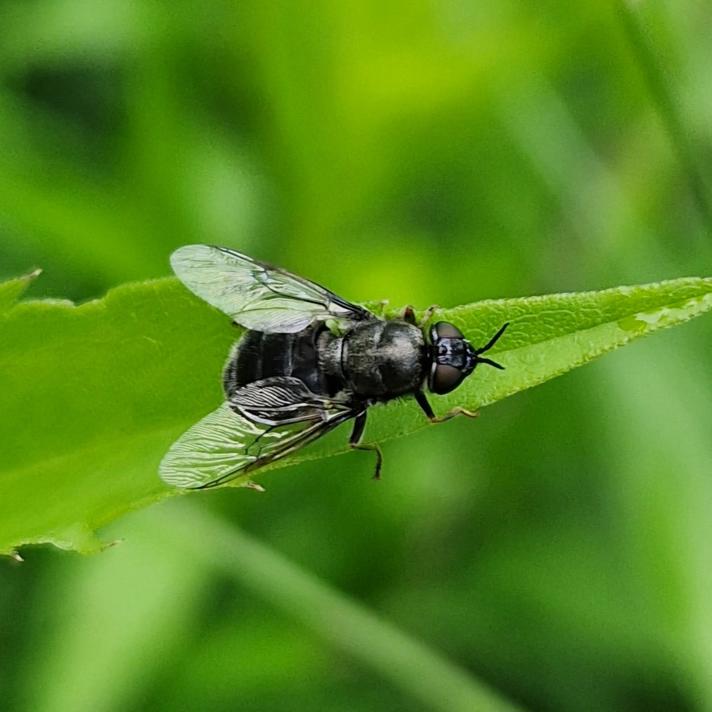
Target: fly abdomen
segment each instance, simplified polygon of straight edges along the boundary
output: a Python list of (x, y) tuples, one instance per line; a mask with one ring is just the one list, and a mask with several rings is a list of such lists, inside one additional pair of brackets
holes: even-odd
[(224, 391), (228, 397), (237, 389), (259, 380), (278, 376), (297, 377), (314, 393), (325, 393), (324, 378), (319, 372), (317, 360), (316, 341), (318, 329), (314, 326), (295, 334), (269, 333), (247, 330), (234, 348), (225, 368), (223, 376)]
[(262, 345), (264, 334), (260, 332), (247, 330), (232, 350), (223, 373), (223, 386), (225, 394), (229, 398), (236, 389), (261, 378), (262, 368)]

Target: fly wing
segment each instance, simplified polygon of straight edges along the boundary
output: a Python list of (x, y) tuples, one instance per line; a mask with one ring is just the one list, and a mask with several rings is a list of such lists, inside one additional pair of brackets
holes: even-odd
[(325, 434), (356, 414), (347, 403), (332, 402), (313, 393), (297, 378), (275, 378), (257, 382), (237, 391), (231, 398), (184, 433), (170, 448), (161, 462), (159, 470), (161, 478), (169, 485), (189, 489), (202, 489), (221, 485), (242, 474), (284, 457)]
[(236, 251), (220, 247), (199, 244), (181, 247), (171, 255), (171, 265), (177, 276), (193, 293), (224, 312), (236, 322), (246, 328), (271, 333), (297, 333), (317, 320), (339, 319), (362, 320), (375, 318), (372, 313), (339, 297), (320, 285), (282, 270), (257, 261)]
[(167, 485), (183, 488), (196, 488), (207, 487), (214, 483), (218, 483), (230, 476), (235, 476), (255, 461), (255, 457), (250, 454), (250, 446), (262, 433), (263, 427), (238, 416), (224, 403), (185, 432), (171, 447), (162, 459), (159, 468), (160, 476)]
[(233, 410), (238, 411), (251, 421), (265, 423), (269, 425), (279, 425), (324, 420), (335, 414), (352, 410), (348, 399), (338, 397), (332, 398), (312, 392), (301, 380), (295, 377), (279, 377), (262, 379), (243, 386), (232, 393), (228, 401)]

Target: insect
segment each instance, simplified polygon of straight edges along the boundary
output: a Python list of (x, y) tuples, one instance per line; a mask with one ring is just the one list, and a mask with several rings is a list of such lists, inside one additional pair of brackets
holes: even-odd
[(430, 420), (437, 423), (458, 414), (475, 415), (459, 408), (437, 419), (422, 389), (441, 395), (454, 390), (481, 362), (502, 369), (501, 365), (483, 356), (501, 337), (508, 324), (504, 324), (483, 348), (474, 348), (454, 325), (442, 321), (434, 324), (426, 331), (417, 323), (412, 308), (406, 308), (402, 319), (386, 320), (308, 280), (260, 262), (231, 249), (205, 245), (179, 247), (171, 256), (172, 269), (187, 288), (247, 329), (230, 354), (222, 379), (226, 401), (183, 434), (171, 447), (160, 464), (160, 477), (168, 484), (183, 488), (199, 489), (217, 486), (296, 451), (347, 421), (354, 419), (349, 446), (376, 452), (375, 478), (379, 478), (383, 457), (377, 445), (361, 443), (369, 406), (411, 394)]

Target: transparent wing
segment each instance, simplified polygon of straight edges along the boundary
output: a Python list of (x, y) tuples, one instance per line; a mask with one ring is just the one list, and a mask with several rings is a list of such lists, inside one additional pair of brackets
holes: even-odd
[[(325, 434), (356, 414), (346, 403), (334, 403), (313, 394), (296, 378), (275, 378), (253, 384), (236, 392), (231, 399), (193, 426), (174, 443), (161, 461), (159, 470), (161, 478), (168, 484), (176, 487), (196, 489), (213, 487), (224, 483), (243, 473), (282, 458)], [(307, 394), (315, 399), (304, 402)], [(297, 391), (297, 383), (303, 389)], [(241, 408), (238, 414), (233, 408)]]
[(334, 399), (314, 393), (297, 377), (279, 377), (262, 379), (248, 384), (236, 390), (227, 401), (233, 409), (237, 409), (251, 421), (261, 423), (282, 425), (301, 422), (323, 420), (332, 413), (349, 410), (350, 406), (348, 402), (340, 399)]
[(171, 256), (172, 268), (181, 281), (195, 294), (227, 314), (236, 322), (249, 329), (275, 333), (294, 333), (302, 330), (316, 320), (339, 319), (363, 320), (375, 318), (373, 314), (364, 308), (348, 302), (321, 286), (283, 270), (264, 264), (233, 250), (209, 245), (190, 245), (179, 248)]

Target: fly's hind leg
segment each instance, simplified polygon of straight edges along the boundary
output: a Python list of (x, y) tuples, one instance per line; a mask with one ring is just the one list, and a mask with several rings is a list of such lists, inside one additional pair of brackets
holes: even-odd
[(389, 304), (389, 299), (384, 299), (377, 302), (377, 303), (372, 310), (375, 315), (383, 320), (385, 317), (385, 311)]
[(353, 449), (372, 451), (376, 454), (376, 462), (373, 479), (379, 480), (383, 461), (382, 451), (378, 445), (374, 443), (369, 443), (365, 444), (359, 442), (363, 434), (365, 428), (368, 411), (364, 410), (356, 416), (353, 429), (349, 441), (349, 446)]
[(433, 411), (426, 396), (422, 391), (415, 392), (415, 399), (431, 423), (441, 423), (460, 415), (472, 418), (478, 417), (480, 413), (470, 411), (462, 407), (455, 407), (442, 416), (436, 416)]

